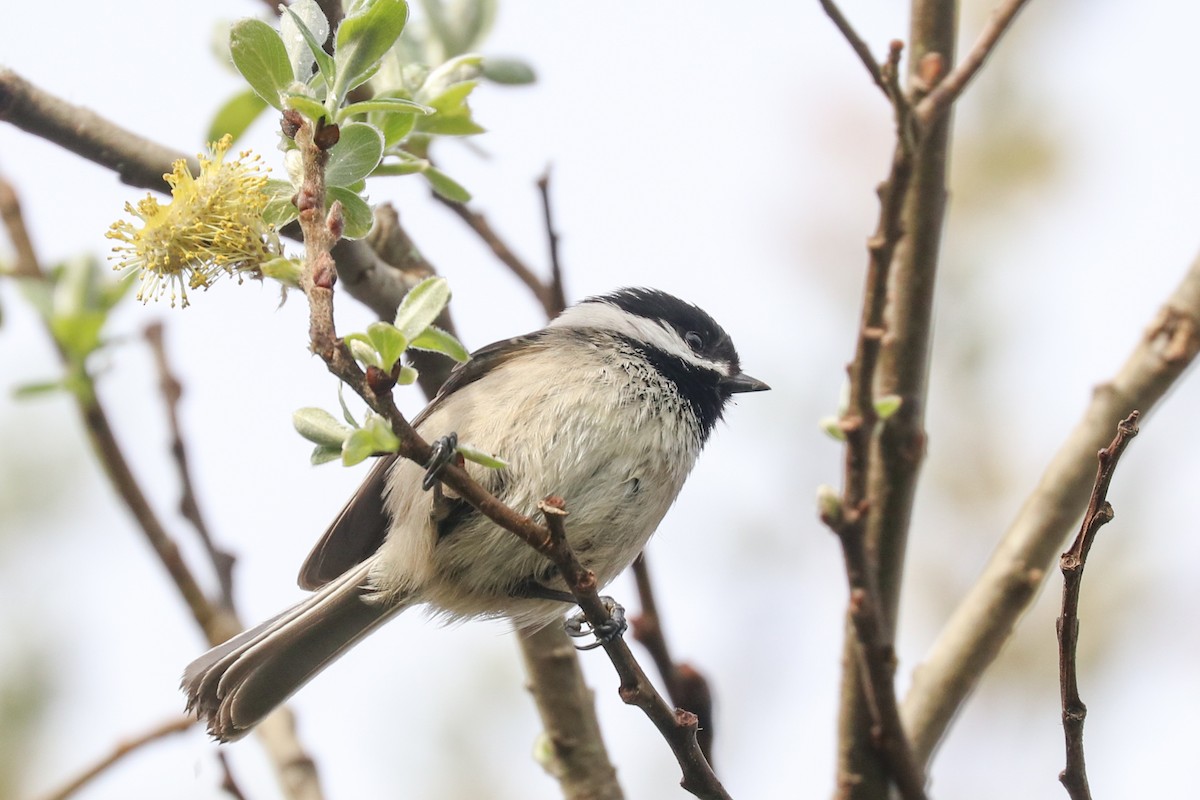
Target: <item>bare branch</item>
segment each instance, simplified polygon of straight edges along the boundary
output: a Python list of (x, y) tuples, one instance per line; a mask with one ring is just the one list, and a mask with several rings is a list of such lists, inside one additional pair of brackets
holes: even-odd
[(904, 702), (903, 715), (919, 757), (927, 762), (956, 712), (1003, 645), (1046, 577), (1047, 571), (1088, 495), (1096, 451), (1104, 446), (1117, 422), (1135, 407), (1148, 414), (1200, 353), (1200, 257), (1196, 259), (1117, 374), (1095, 390), (1089, 408), (1051, 461), (1038, 484), (1003, 537), (980, 576), (942, 630), (922, 665), (915, 672), (912, 686)]
[(197, 533), (212, 563), (218, 579), (220, 590), (220, 603), (227, 612), (234, 608), (232, 575), (235, 559), (232, 554), (218, 546), (211, 534), (201, 512), (191, 476), (178, 408), (182, 395), (182, 385), (171, 369), (164, 343), (164, 325), (160, 322), (154, 322), (145, 329), (144, 336), (151, 348), (158, 371), (160, 387), (167, 413), (171, 437), (171, 452), (175, 462), (181, 487), (180, 513), (190, 522)]
[(1005, 0), (991, 14), (977, 41), (956, 68), (935, 86), (930, 93), (919, 102), (914, 110), (914, 114), (921, 126), (928, 126), (944, 113), (962, 93), (994, 50), (1000, 39), (1015, 19), (1019, 11), (1024, 7), (1027, 0)]
[(1062, 713), (1066, 751), (1066, 766), (1058, 777), (1073, 800), (1090, 800), (1091, 796), (1086, 773), (1083, 742), (1083, 729), (1087, 710), (1079, 695), (1076, 657), (1079, 628), (1078, 612), (1083, 574), (1089, 552), (1100, 527), (1112, 520), (1113, 510), (1106, 497), (1115, 469), (1123, 451), (1138, 431), (1137, 422), (1140, 413), (1136, 410), (1118, 424), (1116, 436), (1109, 445), (1098, 453), (1098, 469), (1088, 506), (1079, 532), (1071, 547), (1060, 557), (1060, 567), (1064, 578), (1061, 614), (1057, 622), (1060, 659), (1060, 677)]
[(196, 160), (179, 151), (169, 149), (113, 124), (88, 109), (73, 105), (39, 89), (9, 69), (0, 69), (0, 118), (30, 133), (53, 142), (90, 161), (106, 166), (115, 171), (123, 182), (133, 186), (161, 191), (165, 190), (164, 173), (170, 172), (173, 161), (186, 158), (193, 172), (199, 168)]
[(552, 318), (566, 308), (566, 299), (559, 247), (559, 236), (554, 226), (552, 208), (550, 197), (550, 171), (548, 167), (536, 183), (541, 195), (551, 269), (551, 278), (545, 292), (549, 303), (546, 308), (547, 316)]
[(712, 749), (715, 733), (715, 726), (711, 688), (705, 676), (690, 664), (675, 662), (670, 654), (644, 551), (634, 562), (633, 569), (641, 605), (641, 612), (631, 620), (634, 638), (649, 652), (662, 678), (671, 702), (677, 707), (694, 713), (698, 719), (697, 740), (711, 767), (713, 763)]
[(876, 85), (890, 98), (891, 94), (881, 71), (880, 66), (871, 52), (869, 47), (856, 31), (837, 5), (833, 0), (819, 0), (822, 7), (862, 62)]
[(434, 193), (434, 198), (451, 210), (471, 228), (489, 248), (493, 253), (534, 295), (542, 306), (548, 317), (553, 317), (561, 310), (554, 286), (544, 283), (512, 250), (508, 245), (496, 232), (483, 214), (473, 211), (467, 205), (443, 197)]
[(182, 717), (170, 720), (135, 737), (117, 744), (111, 752), (84, 770), (61, 787), (42, 796), (39, 800), (66, 800), (84, 788), (95, 779), (130, 755), (145, 747), (169, 736), (186, 731), (197, 723), (193, 719)]

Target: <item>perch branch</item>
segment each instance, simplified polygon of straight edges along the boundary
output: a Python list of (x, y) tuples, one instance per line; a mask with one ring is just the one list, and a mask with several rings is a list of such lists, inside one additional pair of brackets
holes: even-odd
[[(377, 413), (389, 422), (400, 443), (397, 454), (422, 464), (429, 463), (433, 451), (396, 408), (386, 376), (374, 367), (364, 373), (334, 329), (333, 288), (336, 276), (330, 252), (337, 237), (336, 210), (327, 213), (324, 203), (324, 171), (328, 155), (321, 145), (322, 135), (296, 114), (296, 140), (302, 159), (304, 177), (297, 203), (305, 244), (305, 265), (300, 284), (309, 301), (310, 347), (325, 363), (329, 371), (352, 388)], [(590, 625), (600, 630), (612, 619), (597, 593), (594, 576), (580, 567), (569, 547), (555, 542), (554, 531), (507, 507), (472, 479), (463, 468), (451, 462), (439, 472), (438, 478), (487, 518), (514, 534), (557, 565)], [(695, 742), (695, 716), (685, 712), (673, 712), (652, 687), (621, 638), (604, 645), (621, 679), (621, 699), (642, 708), (666, 739), (681, 764), (684, 788), (702, 798), (728, 798)]]

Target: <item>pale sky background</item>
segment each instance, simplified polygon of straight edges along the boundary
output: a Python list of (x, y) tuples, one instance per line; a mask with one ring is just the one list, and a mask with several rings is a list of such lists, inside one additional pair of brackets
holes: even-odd
[[(876, 185), (890, 157), (890, 111), (816, 2), (565, 4), (533, 0), (505, 3), (485, 52), (527, 58), (541, 78), (534, 88), (483, 87), (473, 96), (477, 119), (490, 130), (470, 149), (446, 142), (438, 157), (529, 262), (547, 263), (535, 179), (549, 163), (570, 298), (641, 283), (667, 289), (707, 308), (734, 336), (747, 371), (775, 387), (733, 406), (649, 550), (674, 651), (706, 672), (717, 693), (716, 766), (735, 798), (828, 797), (832, 786), (836, 698), (845, 592), (839, 551), (812, 511), (816, 485), (840, 482), (840, 450), (816, 428), (835, 408), (852, 342)], [(1200, 6), (1034, 1), (958, 111), (953, 189), (938, 307), (927, 460), (916, 511), (899, 646), (901, 687), (1088, 399), (1091, 387), (1115, 372), (1200, 245), (1200, 131), (1193, 56)], [(56, 375), (57, 361), (36, 319), (9, 282), (0, 282), (0, 678), (35, 668), (54, 696), (38, 737), (26, 743), (24, 796), (48, 790), (122, 740), (182, 710), (177, 675), (205, 647), (186, 610), (97, 468), (66, 398), (14, 401), (11, 387)], [(151, 361), (136, 335), (151, 319), (167, 319), (169, 348), (185, 385), (184, 413), (200, 500), (219, 539), (238, 554), (237, 594), (244, 619), (255, 622), (297, 600), (296, 568), (363, 472), (307, 465), (308, 445), (291, 430), (291, 411), (302, 406), (336, 407), (335, 383), (306, 348), (305, 308), (299, 295), (278, 310), (274, 287), (225, 283), (195, 297), (187, 311), (128, 303), (113, 321), (113, 335), (129, 339), (109, 355), (101, 392), (140, 477), (191, 556), (192, 536), (173, 511), (177, 493)], [(1200, 705), (1196, 521), (1189, 503), (1199, 470), (1196, 380), (1189, 379), (1146, 424), (1122, 464), (1110, 496), (1118, 519), (1101, 534), (1084, 585), (1082, 694), (1089, 707), (1087, 750), (1092, 787), (1103, 796), (1181, 796), (1195, 746), (1189, 721)], [(513, 640), (497, 622), (442, 628), (411, 612), (370, 638), (294, 698), (303, 740), (317, 760), (329, 797), (553, 798), (558, 788), (529, 757), (538, 727)], [(263, 13), (258, 1), (11, 4), (0, 32), (0, 61), (45, 89), (174, 148), (197, 152), (212, 111), (240, 82), (210, 55), (218, 21)], [(931, 773), (936, 797), (1059, 798), (1062, 760), (1053, 624), (1061, 584), (1056, 574), (1019, 637), (952, 730)], [(140, 195), (100, 168), (0, 123), (0, 170), (20, 190), (33, 235), (45, 263), (109, 249), (103, 232)], [(414, 177), (373, 184), (372, 200), (395, 202), (410, 233), (456, 289), (453, 311), (469, 347), (540, 327), (539, 310), (524, 291)], [(582, 657), (628, 798), (684, 798), (670, 751), (641, 713), (619, 702), (612, 668), (599, 652)], [(198, 729), (135, 754), (80, 798), (220, 798), (213, 747)], [(898, 3), (845, 0), (844, 9), (878, 53), (908, 30)], [(253, 800), (279, 796), (259, 747), (252, 739), (226, 748), (239, 781)], [(274, 122), (263, 119), (244, 143), (274, 160)], [(347, 299), (338, 312), (342, 331), (363, 327), (369, 316)], [(987, 7), (971, 3), (963, 27), (970, 42)], [(635, 607), (632, 585), (622, 578), (610, 592)], [(415, 392), (401, 398), (410, 413), (422, 406)]]

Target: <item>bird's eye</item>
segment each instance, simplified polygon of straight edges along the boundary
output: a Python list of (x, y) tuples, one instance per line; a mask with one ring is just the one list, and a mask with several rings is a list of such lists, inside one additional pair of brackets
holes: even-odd
[(685, 343), (695, 352), (699, 352), (703, 349), (704, 341), (702, 335), (694, 331), (689, 331), (685, 333), (684, 338)]

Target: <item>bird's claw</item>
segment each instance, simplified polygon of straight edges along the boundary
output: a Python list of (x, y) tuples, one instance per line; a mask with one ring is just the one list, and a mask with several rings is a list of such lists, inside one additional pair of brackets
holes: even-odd
[(432, 454), (429, 460), (425, 465), (426, 471), (422, 483), (423, 490), (428, 491), (437, 483), (439, 473), (454, 457), (457, 451), (458, 437), (456, 432), (452, 432), (432, 442)]
[(613, 641), (622, 636), (628, 628), (628, 624), (624, 608), (611, 597), (601, 596), (601, 600), (610, 616), (609, 620), (594, 629), (581, 612), (568, 618), (564, 621), (564, 630), (571, 638), (579, 638), (595, 635), (595, 641), (585, 645), (577, 645), (576, 648), (581, 651), (590, 650)]

